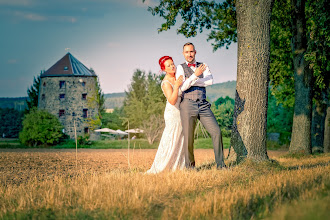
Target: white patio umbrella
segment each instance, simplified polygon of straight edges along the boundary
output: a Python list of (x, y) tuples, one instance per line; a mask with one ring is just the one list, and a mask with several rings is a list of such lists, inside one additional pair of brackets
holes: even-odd
[(95, 130), (93, 131), (97, 132), (105, 132), (113, 134), (118, 134), (118, 132), (112, 129), (107, 128), (104, 128)]
[(117, 134), (122, 135), (128, 135), (128, 133), (120, 130), (119, 128), (117, 131), (116, 129)]
[(130, 133), (141, 133), (145, 132), (141, 129), (138, 128), (134, 129), (125, 130), (125, 132)]

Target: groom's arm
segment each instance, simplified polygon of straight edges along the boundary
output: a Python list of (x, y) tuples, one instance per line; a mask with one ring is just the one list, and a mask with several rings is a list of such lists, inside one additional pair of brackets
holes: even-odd
[(213, 84), (213, 77), (210, 70), (208, 66), (207, 66), (204, 72), (203, 73), (203, 78), (199, 78), (191, 85), (196, 86), (205, 87)]
[(179, 93), (180, 96), (181, 94), (181, 93), (185, 91), (191, 87), (199, 78), (200, 77), (198, 77), (194, 74), (192, 74), (189, 78), (185, 78), (185, 76), (183, 68), (180, 64), (179, 66), (178, 64), (176, 74), (176, 78), (177, 80), (180, 75), (184, 76), (183, 77), (183, 83), (180, 88)]

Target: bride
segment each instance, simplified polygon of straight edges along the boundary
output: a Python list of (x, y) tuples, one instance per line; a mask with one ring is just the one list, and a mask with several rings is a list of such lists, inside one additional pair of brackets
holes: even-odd
[[(179, 94), (179, 89), (182, 84), (183, 80), (182, 75), (175, 81), (176, 66), (175, 66), (172, 58), (168, 56), (164, 56), (159, 59), (159, 64), (162, 70), (166, 72), (166, 74), (161, 84), (161, 88), (167, 100), (164, 114), (165, 124), (165, 128), (162, 135), (156, 155), (153, 163), (151, 167), (147, 172), (148, 174), (154, 173), (158, 173), (166, 170), (168, 171), (172, 171), (185, 168), (185, 149), (183, 149), (183, 137), (182, 126), (179, 107), (181, 101), (181, 97)], [(196, 71), (201, 71), (198, 67)]]

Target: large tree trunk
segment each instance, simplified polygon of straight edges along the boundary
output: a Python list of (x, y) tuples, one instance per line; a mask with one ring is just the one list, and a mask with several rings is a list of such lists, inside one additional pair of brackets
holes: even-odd
[(231, 142), (231, 148), (229, 160), (235, 160), (238, 162), (246, 156), (251, 159), (259, 161), (268, 159), (266, 147), (267, 108), (269, 63), (270, 51), (270, 23), (272, 0), (262, 0), (258, 1), (252, 0), (236, 0), (237, 19), (238, 51), (237, 80), (234, 118)]
[(324, 129), (324, 139), (323, 146), (325, 154), (330, 152), (330, 99), (329, 95), (330, 88), (328, 88), (327, 102), (327, 106), (325, 122)]
[(327, 103), (322, 100), (317, 100), (314, 107), (313, 106), (312, 121), (312, 151), (315, 152), (323, 152), (324, 133), (325, 119), (327, 107)]
[(294, 67), (295, 91), (295, 101), (292, 132), (291, 141), (289, 150), (294, 153), (299, 152), (307, 154), (311, 154), (311, 139), (312, 105), (312, 73), (304, 57), (307, 47), (306, 29), (305, 10), (305, 0), (292, 0), (292, 31), (293, 35), (292, 42), (293, 61)]

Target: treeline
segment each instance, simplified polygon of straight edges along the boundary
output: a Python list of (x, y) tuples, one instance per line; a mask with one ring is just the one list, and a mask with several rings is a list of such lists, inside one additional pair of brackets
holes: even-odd
[[(164, 127), (164, 122), (163, 115), (165, 107), (166, 99), (161, 89), (160, 85), (164, 75), (157, 75), (150, 72), (147, 73), (141, 70), (137, 70), (133, 73), (132, 82), (125, 93), (124, 100), (124, 104), (120, 107), (116, 107), (112, 113), (101, 112), (102, 127), (124, 130), (128, 128), (139, 128), (145, 130), (144, 136), (151, 143), (155, 142), (160, 136)], [(292, 124), (293, 108), (283, 106), (282, 104), (278, 104), (276, 98), (269, 92), (267, 127), (269, 133), (279, 133), (280, 144), (288, 144), (290, 139)], [(210, 98), (207, 99), (212, 103), (212, 110), (221, 129), (224, 137), (230, 137), (233, 123), (234, 104), (234, 99), (228, 96), (223, 97), (219, 97), (212, 102)], [(4, 109), (0, 109), (0, 134), (6, 137), (17, 138), (19, 133), (22, 129), (22, 124), (24, 112), (13, 109), (8, 108)], [(216, 90), (225, 90), (218, 85), (225, 85), (228, 90), (233, 90), (235, 81), (227, 83), (215, 84)], [(34, 120), (39, 120), (37, 116), (44, 117), (43, 113), (35, 112), (36, 117), (28, 116)], [(31, 85), (36, 89), (38, 82), (38, 78), (35, 78), (35, 85)], [(124, 94), (119, 93), (110, 97), (120, 97)], [(48, 116), (47, 120), (51, 120), (53, 125), (55, 119)], [(197, 129), (197, 135), (202, 136), (202, 131)], [(31, 126), (30, 130), (38, 131), (38, 127), (32, 128)], [(104, 100), (110, 95), (106, 94)], [(57, 129), (57, 134), (61, 129)], [(42, 143), (39, 139), (37, 143)], [(37, 134), (42, 132), (33, 132)]]
[[(229, 96), (227, 97), (233, 98), (235, 97), (235, 93), (236, 81), (227, 81), (229, 82), (217, 83), (207, 87), (206, 89), (207, 91), (207, 95), (208, 99), (212, 102), (216, 101), (219, 97), (224, 97)], [(104, 94), (105, 103), (104, 105), (105, 109), (111, 109), (123, 107), (126, 95), (126, 93), (125, 92), (123, 93), (116, 93)]]
[(18, 97), (16, 98), (0, 98), (0, 108), (11, 108), (15, 109), (19, 111), (24, 111), (26, 109), (27, 105), (26, 103), (27, 97)]
[(24, 111), (19, 111), (13, 108), (0, 108), (0, 134), (2, 138), (18, 138), (18, 135), (22, 128), (23, 112)]
[[(163, 77), (163, 75), (157, 75), (150, 72), (148, 74), (141, 70), (136, 70), (132, 78), (132, 82), (127, 91), (123, 106), (119, 108), (115, 108), (112, 113), (103, 113), (102, 118), (102, 126), (113, 129), (119, 129), (123, 130), (129, 128), (127, 127), (145, 129), (147, 138), (152, 143), (160, 137), (164, 125), (163, 112), (164, 112), (166, 99), (162, 92), (160, 84)], [(269, 133), (278, 133), (280, 144), (288, 144), (291, 132), (293, 111), (293, 107), (286, 107), (281, 104), (278, 104), (274, 96), (269, 92), (268, 118), (267, 127)], [(212, 104), (211, 108), (222, 131), (223, 136), (230, 137), (233, 123), (234, 106), (235, 102), (233, 98), (228, 96), (224, 97), (219, 97), (212, 102), (208, 97), (208, 99)], [(233, 85), (226, 87), (232, 89)], [(233, 80), (230, 84), (236, 84)], [(216, 89), (222, 89), (218, 85)], [(203, 131), (196, 131), (201, 133)], [(221, 85), (227, 85), (226, 83)]]

